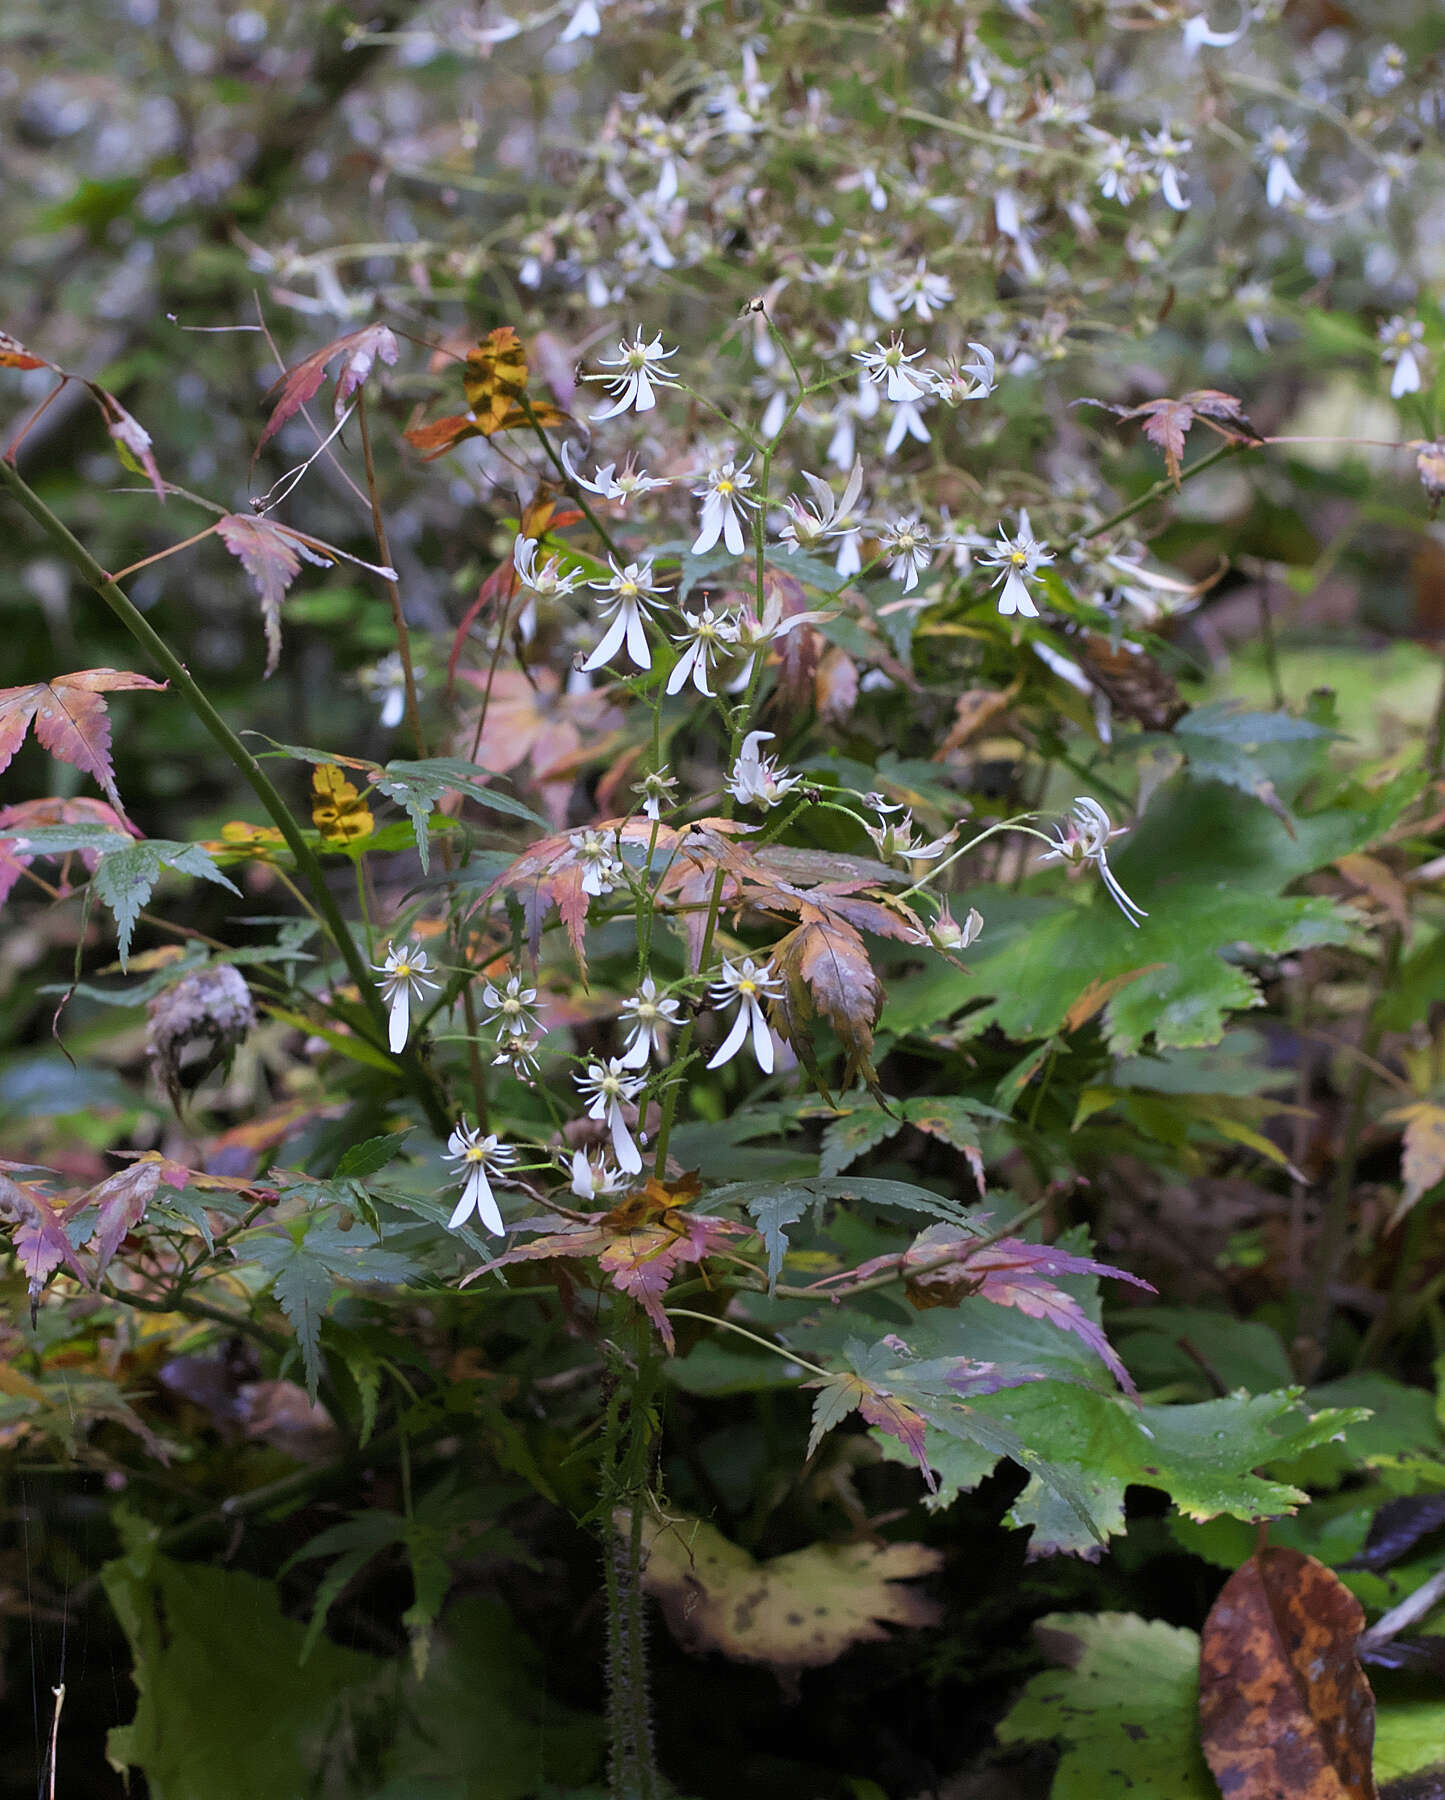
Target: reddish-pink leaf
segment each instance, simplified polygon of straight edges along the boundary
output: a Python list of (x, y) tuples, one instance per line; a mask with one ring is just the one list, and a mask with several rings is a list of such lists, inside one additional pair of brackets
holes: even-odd
[(49, 753), (95, 777), (117, 810), (123, 810), (115, 785), (110, 753), (110, 725), (101, 693), (124, 689), (163, 690), (167, 684), (138, 674), (107, 669), (92, 669), (55, 677), (51, 682), (0, 690), (0, 771), (7, 767), (22, 743), (33, 718), (37, 739)]
[(487, 1273), (519, 1261), (558, 1258), (593, 1258), (618, 1290), (637, 1300), (658, 1330), (669, 1353), (675, 1348), (674, 1335), (661, 1298), (678, 1267), (702, 1261), (728, 1239), (747, 1235), (746, 1227), (717, 1217), (687, 1212), (675, 1204), (691, 1186), (673, 1190), (652, 1178), (641, 1191), (628, 1197), (609, 1213), (586, 1215), (586, 1221), (514, 1248), (464, 1277), (463, 1285)]
[(100, 1279), (126, 1234), (140, 1222), (162, 1179), (164, 1168), (160, 1161), (136, 1161), (102, 1181), (84, 1196), (84, 1204), (98, 1206), (98, 1217), (93, 1245), (96, 1281)]
[(1239, 398), (1217, 390), (1194, 390), (1177, 399), (1162, 397), (1129, 409), (1098, 400), (1081, 400), (1074, 403), (1102, 406), (1123, 420), (1142, 419), (1144, 436), (1164, 453), (1168, 476), (1178, 487), (1182, 474), (1181, 462), (1186, 436), (1197, 418), (1230, 443), (1259, 443), (1259, 435), (1244, 414)]
[(322, 567), (330, 566), (332, 558), (317, 551), (299, 535), (265, 518), (231, 514), (219, 519), (215, 529), (230, 552), (237, 557), (260, 598), (263, 624), (268, 650), (265, 674), (268, 678), (277, 667), (281, 645), (281, 602), (300, 571), (300, 558)]
[(256, 456), (277, 431), (316, 395), (323, 383), (328, 365), (339, 356), (343, 358), (336, 380), (333, 411), (338, 417), (352, 395), (368, 377), (377, 358), (392, 366), (398, 359), (398, 342), (388, 326), (373, 323), (335, 339), (288, 370), (272, 388), (281, 388), (270, 418), (258, 442)]
[(96, 383), (86, 383), (100, 407), (110, 436), (123, 453), (122, 461), (128, 456), (146, 476), (163, 504), (167, 494), (154, 459), (151, 436), (113, 395)]
[(37, 1189), (0, 1175), (0, 1218), (12, 1222), (14, 1248), (28, 1279), (28, 1290), (33, 1306), (49, 1277), (63, 1262), (84, 1284), (89, 1285), (90, 1278), (69, 1237), (62, 1215), (50, 1199)]
[[(99, 824), (133, 836), (140, 834), (108, 803), (84, 795), (68, 799), (48, 797), (19, 803), (0, 810), (0, 904), (4, 903), (23, 872), (40, 852), (17, 853), (14, 846), (20, 831), (11, 836), (6, 834), (6, 828), (52, 826), (62, 824)], [(93, 870), (99, 858), (98, 851), (81, 852), (86, 868)]]

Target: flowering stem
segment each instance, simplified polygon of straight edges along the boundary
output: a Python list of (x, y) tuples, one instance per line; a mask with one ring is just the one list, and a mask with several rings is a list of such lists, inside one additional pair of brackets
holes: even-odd
[(1054, 839), (1022, 822), (1034, 816), (1031, 810), (996, 823), (959, 847), (945, 859), (896, 897), (899, 901), (905, 901), (934, 882), (949, 867), (988, 839), (1002, 832), (1010, 830), (1035, 837), (1056, 850), (1057, 844)]
[[(386, 579), (385, 584), (391, 606), (394, 628), (403, 674), (407, 723), (415, 744), (418, 758), (425, 760), (429, 754), (421, 726), (410, 641), (398, 584), (395, 579)], [(357, 410), (368, 497), (380, 563), (392, 568), (388, 539), (378, 493), (367, 418), (364, 384), (356, 389)]]
[[(386, 1015), (371, 974), (337, 905), (320, 864), (287, 805), (254, 756), (239, 739), (188, 670), (123, 591), (10, 463), (0, 458), (0, 482), (117, 617), (133, 638), (150, 653), (231, 763), (246, 780), (281, 833), (314, 900), (316, 910), (354, 982), (379, 1046), (386, 1044), (388, 1035)], [(434, 1128), (444, 1134), (451, 1126), (438, 1086), (422, 1065), (414, 1048), (409, 1046), (398, 1062), (404, 1078)]]
[[(677, 1307), (668, 1307), (664, 1309), (669, 1318), (686, 1318), (701, 1322), (710, 1326), (727, 1330), (784, 1359), (798, 1367), (824, 1379), (830, 1379), (828, 1371), (785, 1348), (725, 1318)], [(890, 1274), (888, 1280), (896, 1278)]]

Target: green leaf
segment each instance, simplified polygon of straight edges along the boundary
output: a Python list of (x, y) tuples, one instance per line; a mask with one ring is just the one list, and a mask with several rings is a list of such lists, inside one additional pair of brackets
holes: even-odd
[(1377, 1709), (1374, 1745), (1374, 1775), (1381, 1782), (1439, 1767), (1445, 1760), (1445, 1700), (1433, 1698), (1381, 1702)]
[(335, 1167), (333, 1180), (363, 1180), (385, 1167), (401, 1154), (409, 1132), (404, 1130), (371, 1138), (351, 1146), (342, 1154)]
[(1266, 809), (1245, 807), (1221, 784), (1180, 778), (1168, 784), (1110, 861), (1121, 885), (1150, 915), (1134, 929), (1091, 875), (1080, 878), (1070, 898), (1044, 898), (991, 889), (970, 896), (988, 922), (983, 936), (970, 950), (968, 971), (947, 967), (893, 985), (881, 1027), (900, 1036), (940, 1024), (968, 1006), (970, 1035), (995, 1025), (1020, 1043), (1060, 1034), (1071, 1006), (1089, 986), (1143, 970), (1109, 999), (1104, 1011), (1106, 1037), (1116, 1054), (1133, 1055), (1150, 1034), (1162, 1049), (1217, 1043), (1230, 1012), (1260, 1004), (1259, 984), (1242, 959), (1241, 946), (1271, 957), (1313, 945), (1351, 941), (1359, 929), (1352, 914), (1328, 898), (1281, 896), (1280, 889), (1351, 850), (1362, 849), (1392, 823), (1418, 787), (1413, 778), (1370, 796), (1351, 796), (1315, 813), (1296, 817), (1294, 837)]
[(100, 1578), (132, 1649), (138, 1704), (133, 1721), (109, 1732), (106, 1755), (115, 1770), (142, 1769), (152, 1800), (245, 1800), (309, 1792), (321, 1752), (338, 1724), (338, 1704), (347, 1692), (375, 1679), (385, 1664), (322, 1640), (304, 1668), (299, 1666), (303, 1627), (282, 1616), (276, 1587), (252, 1575), (198, 1563), (183, 1564), (141, 1548), (106, 1565)]
[(428, 820), (438, 801), (447, 791), (461, 788), (476, 802), (495, 811), (533, 823), (548, 833), (553, 827), (521, 801), (491, 785), (494, 777), (480, 766), (458, 758), (442, 757), (416, 761), (392, 761), (376, 776), (375, 785), (382, 794), (404, 806), (410, 815), (423, 871), (429, 869)]
[(822, 1134), (820, 1168), (826, 1178), (840, 1174), (871, 1149), (895, 1136), (902, 1127), (903, 1119), (888, 1115), (879, 1106), (865, 1105), (832, 1120)]
[(1223, 701), (1194, 709), (1176, 724), (1173, 735), (1177, 747), (1185, 751), (1192, 773), (1199, 779), (1213, 780), (1255, 796), (1282, 820), (1289, 818), (1284, 796), (1292, 797), (1320, 764), (1322, 746), (1340, 734), (1310, 720), (1283, 713), (1249, 713)]
[(162, 840), (141, 840), (107, 852), (97, 864), (92, 879), (93, 888), (115, 915), (118, 938), (118, 956), (122, 969), (126, 969), (132, 933), (139, 914), (148, 901), (163, 865), (183, 874), (212, 881), (239, 897), (239, 889), (222, 873), (202, 845)]
[(1218, 1800), (1218, 1791), (1198, 1744), (1198, 1635), (1192, 1631), (1128, 1614), (1049, 1614), (1035, 1626), (1045, 1650), (1067, 1667), (1035, 1676), (996, 1729), (1002, 1743), (1054, 1742), (1063, 1745), (1050, 1800), (1100, 1800), (1104, 1796), (1127, 1796), (1127, 1800)]
[(313, 1215), (299, 1223), (301, 1235), (292, 1235), (297, 1228), (266, 1227), (244, 1234), (234, 1247), (239, 1258), (257, 1263), (269, 1274), (277, 1303), (296, 1332), (311, 1398), (316, 1398), (320, 1374), (320, 1325), (337, 1282), (402, 1282), (415, 1273), (415, 1264), (408, 1257), (357, 1239), (361, 1234), (341, 1231), (339, 1226), (323, 1215)]

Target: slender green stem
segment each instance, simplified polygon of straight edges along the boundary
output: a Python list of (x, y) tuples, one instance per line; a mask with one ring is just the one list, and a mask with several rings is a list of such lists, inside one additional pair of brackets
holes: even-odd
[[(392, 610), (393, 623), (403, 674), (407, 722), (420, 759), (426, 760), (429, 754), (421, 724), (409, 634), (397, 580), (391, 579), (385, 583)], [(370, 439), (364, 385), (356, 389), (357, 410), (368, 497), (380, 562), (388, 568), (392, 566), (388, 538), (379, 498)]]
[(1157, 481), (1133, 500), (1102, 521), (1074, 534), (1072, 542), (1082, 543), (1104, 535), (1158, 500), (1175, 493), (1179, 485), (1210, 469), (1248, 446), (1233, 442), (1226, 442), (1181, 471), (1179, 483), (1167, 476)]
[[(307, 843), (293, 814), (255, 757), (234, 732), (181, 661), (124, 592), (9, 462), (0, 458), (0, 483), (156, 662), (184, 698), (219, 748), (246, 780), (281, 833), (313, 897), (318, 914), (357, 987), (379, 1047), (387, 1042), (386, 1017), (375, 984), (331, 891), (318, 858)], [(435, 1129), (445, 1134), (451, 1123), (437, 1085), (424, 1068), (412, 1047), (398, 1061), (407, 1083)]]
[[(828, 1371), (785, 1348), (725, 1318), (677, 1307), (668, 1307), (664, 1310), (670, 1318), (687, 1318), (729, 1331), (823, 1379), (830, 1379)], [(888, 1280), (897, 1278), (890, 1272)]]

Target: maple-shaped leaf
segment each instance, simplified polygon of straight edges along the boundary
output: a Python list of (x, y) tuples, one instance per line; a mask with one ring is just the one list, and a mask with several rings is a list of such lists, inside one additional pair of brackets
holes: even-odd
[(1163, 452), (1168, 475), (1178, 488), (1182, 473), (1181, 460), (1186, 436), (1197, 419), (1229, 443), (1259, 443), (1262, 438), (1244, 415), (1239, 398), (1217, 390), (1193, 390), (1177, 399), (1162, 397), (1128, 408), (1097, 400), (1083, 399), (1075, 403), (1099, 405), (1124, 420), (1142, 419), (1145, 437)]
[(87, 1287), (91, 1280), (66, 1230), (66, 1208), (58, 1209), (52, 1200), (36, 1188), (0, 1174), (0, 1218), (12, 1223), (14, 1249), (27, 1277), (29, 1295), (33, 1308), (49, 1276), (64, 1263)]
[(479, 908), (499, 892), (513, 892), (524, 911), (531, 953), (536, 958), (543, 923), (554, 908), (558, 912), (586, 980), (585, 930), (589, 897), (582, 885), (585, 869), (582, 862), (587, 838), (598, 837), (619, 855), (629, 846), (641, 846), (645, 856), (650, 843), (652, 852), (651, 868), (668, 868), (680, 846), (681, 833), (642, 817), (603, 820), (581, 830), (540, 839), (513, 861), (478, 897)]
[(466, 1276), (462, 1284), (518, 1261), (558, 1258), (575, 1259), (595, 1258), (600, 1270), (618, 1290), (639, 1302), (659, 1333), (669, 1353), (675, 1349), (674, 1333), (662, 1303), (665, 1290), (679, 1267), (700, 1262), (729, 1239), (748, 1235), (747, 1228), (728, 1220), (687, 1211), (680, 1203), (693, 1197), (695, 1182), (672, 1188), (653, 1178), (607, 1213), (585, 1214), (582, 1220), (506, 1252)]
[(827, 917), (815, 912), (772, 948), (772, 968), (787, 984), (773, 1011), (774, 1023), (817, 1079), (816, 1061), (811, 1046), (811, 1020), (816, 1012), (829, 1019), (845, 1051), (848, 1075), (858, 1074), (876, 1094), (879, 1086), (871, 1060), (873, 1030), (882, 1002), (882, 989), (858, 931), (845, 920)]
[(252, 462), (279, 429), (315, 396), (323, 384), (328, 366), (339, 356), (343, 359), (337, 374), (334, 401), (334, 415), (339, 417), (349, 399), (369, 376), (377, 358), (389, 366), (396, 365), (399, 351), (396, 337), (387, 325), (373, 323), (333, 340), (286, 371), (270, 391), (281, 389), (270, 417), (258, 441)]
[(465, 415), (451, 415), (407, 431), (402, 435), (430, 461), (471, 436), (491, 437), (502, 431), (530, 425), (553, 427), (567, 424), (568, 416), (549, 402), (525, 400), (528, 366), (524, 344), (512, 326), (497, 327), (468, 352), (463, 368), (463, 385), (469, 410)]
[(123, 463), (148, 479), (160, 500), (165, 503), (166, 490), (155, 461), (150, 435), (113, 395), (95, 383), (86, 384), (101, 410), (108, 432), (116, 446)]
[(179, 1169), (179, 1180), (170, 1171), (178, 1167), (157, 1159), (134, 1162), (93, 1187), (78, 1204), (97, 1207), (98, 1212), (94, 1236), (91, 1243), (95, 1261), (95, 1279), (100, 1280), (126, 1234), (140, 1223), (163, 1178), (179, 1189), (187, 1184), (189, 1171)]
[[(456, 740), (459, 746), (476, 745), (475, 761), (493, 773), (507, 773), (525, 762), (539, 790), (543, 806), (555, 829), (564, 824), (580, 761), (602, 761), (609, 754), (611, 737), (622, 726), (624, 715), (600, 689), (573, 694), (564, 690), (560, 675), (544, 666), (533, 670), (497, 669), (477, 735), (478, 714), (461, 717)], [(487, 695), (487, 672), (461, 669), (458, 678)]]
[(0, 329), (0, 366), (26, 370), (44, 367), (55, 368), (47, 359), (37, 356), (10, 334)]
[(899, 1442), (914, 1460), (931, 1494), (939, 1491), (928, 1453), (927, 1426), (938, 1421), (937, 1401), (948, 1405), (1045, 1379), (1044, 1371), (1027, 1365), (981, 1362), (963, 1356), (913, 1361), (901, 1341), (886, 1339), (870, 1346), (851, 1338), (844, 1347), (851, 1369), (805, 1385), (818, 1389), (807, 1453), (811, 1455), (824, 1435), (856, 1409), (865, 1421)]
[[(963, 1299), (976, 1296), (1045, 1321), (1076, 1335), (1101, 1358), (1124, 1390), (1134, 1392), (1133, 1380), (1101, 1330), (1074, 1297), (1055, 1284), (1061, 1275), (1108, 1276), (1153, 1292), (1152, 1285), (1127, 1271), (1047, 1245), (1005, 1236), (991, 1243), (982, 1241), (979, 1232), (962, 1232), (952, 1225), (929, 1226), (902, 1254), (869, 1259), (853, 1272), (853, 1281), (863, 1281), (892, 1268), (904, 1278), (909, 1299), (919, 1308), (958, 1305)], [(842, 1284), (832, 1292), (847, 1294)], [(978, 1215), (981, 1229), (987, 1215)]]
[[(23, 851), (17, 847), (27, 828), (36, 829), (68, 825), (93, 825), (113, 836), (137, 836), (135, 829), (108, 803), (84, 795), (68, 799), (48, 797), (18, 803), (0, 810), (0, 905), (4, 902), (36, 855), (65, 854), (38, 849)], [(101, 853), (99, 849), (82, 849), (80, 853), (87, 869), (93, 872)]]
[(231, 514), (219, 518), (213, 529), (240, 562), (260, 598), (268, 652), (265, 676), (269, 678), (277, 665), (281, 643), (280, 611), (283, 598), (300, 571), (300, 559), (327, 568), (340, 559), (388, 581), (396, 581), (396, 571), (388, 566), (373, 564), (337, 547), (265, 517)]
[(0, 689), (0, 771), (6, 769), (20, 747), (33, 719), (37, 740), (49, 754), (95, 777), (118, 812), (124, 812), (114, 780), (109, 719), (102, 695), (109, 691), (140, 689), (160, 691), (168, 685), (135, 673), (103, 668), (79, 671), (27, 686)]
[(142, 908), (147, 904), (163, 865), (185, 875), (208, 880), (238, 895), (240, 890), (221, 872), (200, 844), (144, 839), (132, 844), (102, 853), (93, 876), (94, 891), (114, 913), (117, 926), (118, 956), (123, 970), (127, 967), (132, 934)]

